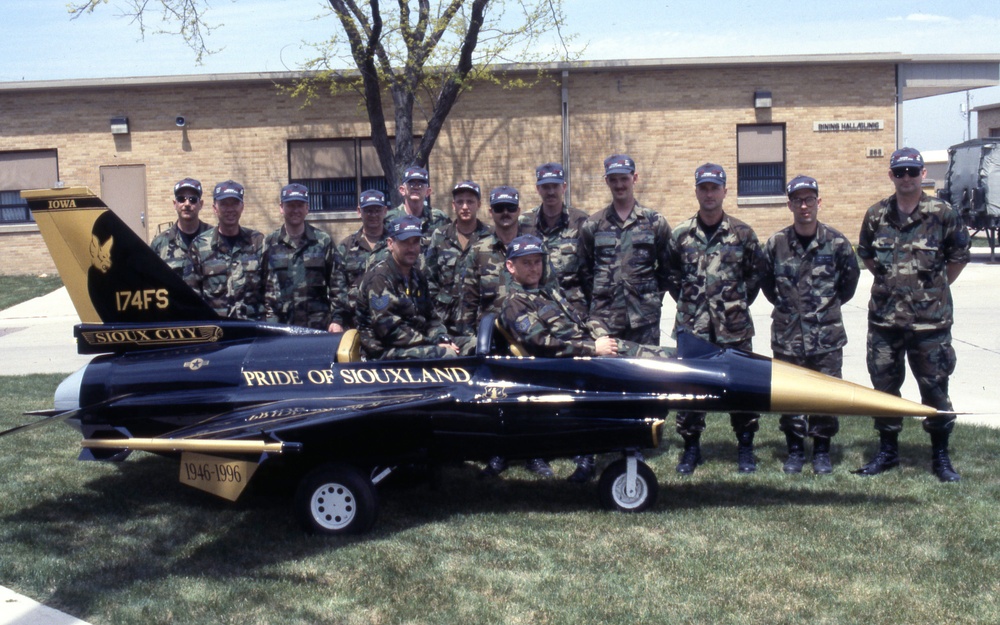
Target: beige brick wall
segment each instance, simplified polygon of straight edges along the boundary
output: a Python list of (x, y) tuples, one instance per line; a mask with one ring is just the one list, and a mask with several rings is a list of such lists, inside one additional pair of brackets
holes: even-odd
[[(855, 239), (864, 209), (893, 190), (886, 176), (888, 155), (894, 150), (893, 64), (832, 65), (602, 71), (574, 68), (568, 77), (572, 195), (573, 204), (592, 213), (607, 204), (610, 197), (603, 180), (602, 159), (615, 152), (628, 152), (638, 163), (637, 195), (642, 203), (662, 211), (673, 224), (694, 214), (693, 170), (708, 159), (725, 166), (730, 178), (727, 211), (752, 224), (762, 240), (791, 221), (785, 205), (739, 207), (736, 196), (736, 125), (758, 123), (786, 123), (787, 177), (803, 172), (818, 178), (825, 203), (820, 217)], [(287, 140), (369, 136), (368, 121), (356, 95), (327, 96), (308, 107), (278, 91), (271, 82), (154, 87), (82, 88), (0, 92), (0, 107), (9, 123), (0, 133), (0, 150), (58, 149), (60, 178), (67, 186), (86, 185), (100, 193), (100, 166), (135, 164), (146, 166), (148, 239), (175, 217), (171, 203), (173, 182), (188, 175), (200, 179), (208, 191), (213, 183), (232, 177), (246, 186), (245, 224), (268, 233), (278, 226), (277, 193), (288, 177)], [(478, 85), (460, 99), (445, 126), (430, 160), (434, 206), (450, 211), (450, 188), (456, 181), (472, 177), (486, 189), (503, 183), (520, 188), (524, 208), (535, 206), (534, 166), (562, 158), (559, 73), (542, 79), (531, 89), (505, 90), (493, 85)], [(0, 273), (36, 273), (54, 270), (37, 234), (0, 230)], [(882, 131), (814, 133), (815, 121), (883, 119)], [(359, 227), (357, 219), (320, 222), (338, 239)], [(773, 92), (773, 109), (756, 114), (751, 103), (755, 88)], [(128, 115), (131, 134), (112, 137), (108, 122), (113, 115)], [(867, 148), (882, 148), (884, 158), (866, 158)], [(180, 130), (173, 122), (177, 114), (186, 116), (189, 126)], [(214, 224), (209, 201), (202, 215)]]
[(1000, 136), (1000, 107), (991, 109), (978, 111), (977, 116), (977, 138), (987, 138)]

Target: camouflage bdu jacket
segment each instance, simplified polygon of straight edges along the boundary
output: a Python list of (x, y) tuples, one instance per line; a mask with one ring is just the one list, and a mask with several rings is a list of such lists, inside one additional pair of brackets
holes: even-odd
[[(156, 236), (150, 244), (151, 249), (158, 254), (177, 275), (183, 278), (187, 266), (190, 262), (189, 251), (189, 246), (180, 230), (175, 222), (170, 228)], [(195, 234), (194, 238), (211, 229), (209, 225), (203, 222), (199, 222), (199, 226)]]
[(841, 233), (821, 222), (812, 241), (805, 250), (791, 225), (774, 234), (765, 245), (766, 268), (761, 285), (765, 297), (773, 304), (771, 342), (772, 352), (802, 357), (830, 352), (843, 347), (848, 342), (840, 307), (854, 296), (860, 276), (860, 269), (851, 244)]
[(580, 263), (579, 274), (582, 288), (590, 303), (590, 317), (603, 323), (613, 337), (630, 328), (639, 328), (659, 323), (663, 294), (667, 291), (670, 277), (668, 264), (671, 230), (666, 219), (654, 211), (636, 204), (624, 224), (619, 218), (613, 204), (589, 217), (580, 227), (579, 247)]
[(333, 304), (338, 295), (345, 291), (346, 281), (340, 269), (332, 239), (325, 233), (306, 223), (302, 239), (296, 245), (288, 236), (284, 226), (267, 237), (264, 244), (261, 267), (266, 321), (326, 330), (330, 324)]
[(673, 232), (670, 252), (671, 294), (678, 303), (673, 337), (679, 328), (687, 329), (700, 338), (720, 344), (740, 343), (754, 337), (754, 329), (749, 307), (758, 294), (766, 262), (757, 237), (749, 225), (725, 214), (710, 241), (699, 226), (696, 216), (677, 226)]
[(191, 264), (185, 275), (185, 280), (220, 316), (238, 319), (259, 320), (263, 318), (263, 306), (260, 276), (260, 263), (264, 238), (262, 234), (254, 230), (241, 227), (233, 247), (213, 228), (205, 232), (193, 241), (189, 250)]
[[(423, 211), (420, 217), (422, 224), (421, 228), (422, 232), (421, 243), (423, 250), (428, 247), (432, 235), (436, 230), (447, 227), (452, 221), (443, 211), (425, 206)], [(387, 229), (389, 223), (394, 219), (408, 214), (405, 209), (405, 206), (401, 204), (395, 208), (388, 210), (384, 221)]]
[(362, 345), (370, 359), (380, 358), (388, 352), (394, 357), (400, 356), (399, 351), (415, 347), (437, 345), (448, 332), (431, 305), (426, 279), (417, 268), (412, 268), (409, 281), (404, 278), (395, 260), (391, 256), (373, 267), (362, 279), (359, 290), (356, 314)]
[(549, 260), (559, 284), (578, 314), (585, 317), (589, 314), (587, 302), (580, 280), (579, 230), (582, 224), (589, 218), (589, 213), (564, 205), (559, 221), (554, 227), (545, 228), (541, 205), (519, 217), (519, 225), (522, 233), (535, 235), (542, 239), (549, 254)]
[(874, 261), (875, 267), (868, 317), (870, 325), (887, 328), (904, 328), (916, 331), (947, 329), (953, 324), (953, 303), (947, 278), (946, 263), (964, 264), (969, 261), (970, 238), (959, 214), (946, 202), (922, 194), (918, 207), (901, 222), (894, 194), (870, 207), (865, 216), (860, 233), (858, 253), (861, 258)]
[[(474, 335), (478, 328), (478, 322), (486, 314), (492, 312), (499, 314), (501, 302), (510, 286), (515, 283), (510, 273), (506, 268), (506, 246), (494, 233), (480, 239), (469, 251), (460, 270), (462, 274), (462, 289), (460, 318), (456, 329), (464, 336)], [(542, 284), (547, 287), (557, 284), (554, 271), (547, 261), (542, 277)], [(519, 228), (518, 237), (523, 234)]]
[(601, 324), (594, 322), (584, 322), (577, 314), (559, 287), (527, 290), (517, 282), (512, 281), (501, 303), (500, 320), (509, 332), (535, 357), (596, 356), (595, 339), (608, 334)]
[(344, 277), (346, 288), (338, 294), (334, 302), (332, 321), (344, 327), (352, 327), (356, 325), (354, 312), (357, 300), (357, 289), (364, 274), (370, 260), (374, 264), (386, 258), (389, 254), (387, 243), (386, 231), (384, 229), (382, 237), (371, 247), (363, 234), (363, 229), (358, 231), (342, 240), (337, 249), (337, 255)]
[(460, 335), (459, 326), (461, 315), (461, 299), (464, 261), (480, 239), (489, 235), (492, 230), (478, 219), (476, 228), (470, 236), (467, 248), (463, 250), (459, 242), (455, 222), (434, 232), (425, 251), (424, 264), (432, 300), (437, 311), (450, 331)]

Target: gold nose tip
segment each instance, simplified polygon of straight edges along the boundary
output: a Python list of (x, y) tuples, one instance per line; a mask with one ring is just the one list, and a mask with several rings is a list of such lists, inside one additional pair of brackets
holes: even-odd
[(885, 417), (898, 417), (909, 416), (930, 417), (939, 414), (936, 409), (898, 397), (784, 362), (772, 361), (771, 390), (771, 411), (778, 413), (791, 413)]

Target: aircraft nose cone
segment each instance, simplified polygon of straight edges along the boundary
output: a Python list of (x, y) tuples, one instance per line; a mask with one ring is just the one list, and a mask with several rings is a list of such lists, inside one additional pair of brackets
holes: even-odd
[(929, 417), (938, 415), (937, 409), (898, 397), (780, 361), (773, 361), (771, 381), (771, 411), (779, 413), (790, 412), (811, 414), (871, 416), (876, 417), (895, 417), (910, 416)]

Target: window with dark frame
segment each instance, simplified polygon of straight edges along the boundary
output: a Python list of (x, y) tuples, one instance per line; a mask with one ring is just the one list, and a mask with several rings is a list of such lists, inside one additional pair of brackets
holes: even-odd
[(310, 140), (288, 141), (289, 176), (290, 182), (304, 184), (310, 191), (310, 212), (352, 212), (356, 210), (361, 192), (370, 189), (377, 189), (389, 195), (389, 186), (380, 166), (377, 155), (370, 139), (349, 138), (351, 139)]
[(785, 124), (761, 124), (759, 125), (737, 125), (737, 131), (738, 197), (783, 196), (786, 177), (785, 144)]
[(20, 195), (20, 191), (27, 189), (46, 188), (54, 187), (58, 180), (57, 150), (28, 150), (26, 151), (10, 151), (0, 152), (0, 225), (30, 223), (34, 221), (27, 203)]

